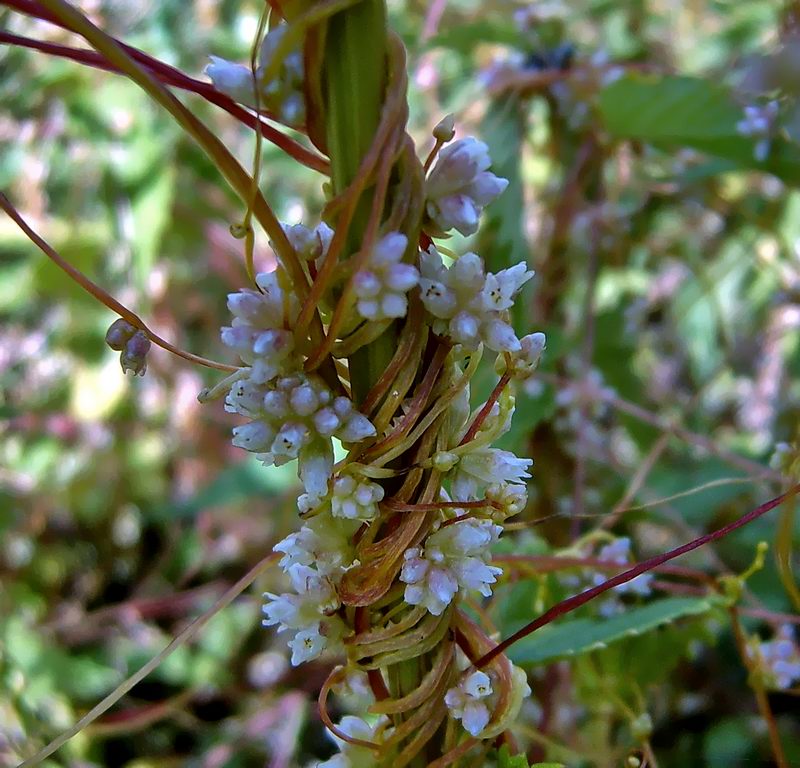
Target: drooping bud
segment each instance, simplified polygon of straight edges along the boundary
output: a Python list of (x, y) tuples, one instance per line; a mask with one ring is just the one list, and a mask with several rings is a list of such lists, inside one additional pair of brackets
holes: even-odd
[(105, 340), (107, 345), (113, 350), (118, 351), (122, 351), (127, 343), (136, 332), (136, 328), (123, 318), (119, 318), (111, 324), (106, 333)]
[(136, 376), (144, 376), (147, 368), (147, 355), (152, 345), (150, 340), (144, 332), (139, 330), (130, 338), (121, 354), (120, 359), (123, 372), (126, 373), (130, 371)]

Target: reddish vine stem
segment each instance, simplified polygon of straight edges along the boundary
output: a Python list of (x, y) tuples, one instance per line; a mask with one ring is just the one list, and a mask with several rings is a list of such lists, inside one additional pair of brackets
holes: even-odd
[(0, 191), (0, 206), (38, 248), (57, 266), (88, 293), (132, 325), (144, 332), (154, 344), (190, 362), (223, 371), (232, 372), (239, 371), (238, 367), (210, 360), (186, 351), (175, 346), (152, 331), (137, 314), (127, 308), (81, 272), (65, 260), (42, 238), (31, 228), (4, 194)]
[(501, 377), (488, 399), (462, 439), (459, 444), (460, 447), (473, 440), (478, 432), (505, 388), (511, 379), (510, 371), (506, 371)]
[[(226, 111), (238, 120), (254, 130), (258, 130), (264, 138), (277, 146), (298, 162), (325, 175), (329, 174), (329, 164), (325, 158), (310, 150), (267, 123), (258, 115), (244, 108), (208, 83), (192, 78), (179, 70), (150, 56), (137, 48), (117, 41), (120, 46), (134, 59), (148, 68), (153, 76), (160, 80), (163, 84), (179, 88), (196, 94)], [(97, 52), (29, 38), (0, 30), (0, 43), (32, 49), (116, 74), (121, 74), (119, 69)], [(53, 17), (48, 16), (42, 8), (41, 14), (28, 7), (36, 4), (18, 0), (4, 0), (0, 4), (9, 6), (19, 11), (42, 19), (57, 25), (63, 29), (68, 29)], [(273, 117), (266, 112), (266, 117)]]
[[(553, 555), (509, 555), (494, 555), (493, 561), (507, 563), (511, 565), (515, 563), (523, 563), (535, 568), (538, 573), (548, 573), (567, 569), (584, 567), (605, 570), (619, 570), (623, 564), (592, 558), (573, 557)], [(655, 568), (661, 574), (674, 576), (702, 582), (709, 582), (713, 580), (711, 576), (702, 570), (670, 565), (662, 565)]]
[(733, 605), (729, 610), (735, 642), (743, 664), (749, 673), (759, 712), (766, 724), (771, 748), (776, 765), (780, 768), (790, 768), (784, 753), (775, 719), (770, 706), (768, 697), (762, 683), (753, 680), (753, 674), (752, 663), (749, 658), (747, 650), (747, 641), (741, 624), (737, 607)]
[(755, 520), (780, 505), (785, 500), (800, 491), (800, 483), (786, 492), (768, 501), (729, 524), (660, 555), (650, 558), (596, 586), (558, 603), (546, 611), (537, 618), (494, 647), (475, 662), (477, 668), (484, 667), (518, 641), (558, 618), (577, 609), (601, 594), (629, 581), (674, 559), (709, 543), (720, 539)]

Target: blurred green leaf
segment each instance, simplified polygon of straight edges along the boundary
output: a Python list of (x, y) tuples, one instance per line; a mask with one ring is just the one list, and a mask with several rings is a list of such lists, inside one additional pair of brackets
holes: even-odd
[(132, 201), (132, 210), (136, 234), (134, 257), (134, 263), (137, 282), (141, 290), (145, 290), (148, 277), (151, 273), (156, 260), (164, 233), (170, 222), (172, 213), (172, 205), (175, 193), (176, 172), (174, 166), (167, 165), (137, 191)]
[(497, 764), (498, 768), (566, 768), (562, 763), (550, 762), (538, 762), (531, 765), (528, 761), (526, 755), (522, 753), (512, 756), (509, 749), (508, 745), (504, 744), (499, 750), (497, 754)]
[(448, 26), (430, 39), (427, 43), (427, 48), (448, 48), (465, 56), (471, 54), (479, 44), (503, 44), (513, 46), (519, 45), (521, 38), (519, 31), (512, 26), (495, 19), (484, 18), (479, 21), (468, 23)]
[(700, 615), (711, 610), (717, 603), (714, 598), (671, 597), (657, 600), (644, 606), (627, 609), (624, 613), (601, 619), (585, 618), (569, 620), (545, 627), (524, 638), (509, 649), (509, 656), (517, 665), (536, 665), (562, 658), (567, 658), (604, 648), (615, 641), (647, 632), (683, 617)]
[(682, 76), (665, 76), (631, 73), (609, 85), (601, 92), (599, 100), (600, 110), (606, 129), (618, 138), (641, 140), (662, 148), (690, 147), (730, 161), (740, 168), (765, 170), (792, 184), (800, 184), (800, 147), (780, 138), (774, 140), (767, 160), (763, 164), (754, 159), (754, 141), (737, 134), (736, 125), (743, 115), (726, 88), (707, 79)]
[(275, 467), (265, 468), (253, 455), (247, 455), (242, 461), (220, 472), (214, 480), (197, 494), (183, 502), (163, 506), (152, 511), (150, 516), (154, 520), (175, 520), (192, 518), (204, 509), (218, 505), (233, 503), (254, 497), (268, 497), (277, 495), (287, 489), (296, 479), (295, 469), (291, 464)]

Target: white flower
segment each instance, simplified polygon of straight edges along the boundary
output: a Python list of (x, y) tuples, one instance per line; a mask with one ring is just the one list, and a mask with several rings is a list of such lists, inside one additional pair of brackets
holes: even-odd
[(355, 523), (347, 523), (333, 518), (329, 512), (321, 512), (304, 524), (299, 531), (292, 533), (274, 546), (273, 551), (284, 553), (279, 565), (286, 572), (294, 565), (315, 566), (320, 575), (331, 576), (338, 576), (354, 563), (355, 551), (352, 544), (352, 537), (359, 526)]
[(316, 262), (326, 255), (332, 239), (334, 232), (325, 222), (321, 222), (313, 230), (302, 224), (290, 225), (280, 224), (293, 248), (301, 259), (308, 262)]
[(292, 664), (296, 666), (304, 661), (318, 657), (323, 651), (339, 641), (345, 630), (344, 623), (335, 613), (340, 603), (335, 587), (331, 579), (308, 566), (297, 563), (287, 569), (295, 592), (279, 595), (264, 593), (267, 600), (262, 609), (266, 618), (261, 622), (265, 626), (279, 625), (277, 631), (295, 630), (295, 637), (289, 644), (293, 651)]
[(756, 643), (754, 649), (762, 670), (770, 687), (780, 690), (787, 690), (800, 681), (800, 648), (795, 641), (793, 629), (789, 624), (779, 626), (773, 641)]
[(479, 448), (462, 455), (451, 476), (451, 487), (454, 498), (458, 500), (467, 500), (480, 498), (480, 491), (491, 483), (501, 483), (524, 484), (525, 480), (530, 477), (528, 470), (534, 462), (530, 459), (517, 457), (511, 452), (494, 448)]
[[(615, 563), (622, 565), (629, 564), (631, 552), (631, 543), (628, 537), (621, 537), (602, 547), (597, 554), (597, 560)], [(652, 573), (643, 573), (630, 581), (614, 587), (614, 591), (620, 594), (630, 593), (642, 596), (648, 596), (651, 592)], [(594, 585), (598, 585), (607, 580), (607, 576), (603, 574), (595, 574), (593, 578)]]
[(426, 212), (438, 231), (444, 233), (454, 228), (464, 235), (470, 235), (477, 231), (479, 218), (483, 208), (499, 196), (508, 185), (508, 181), (495, 175), (488, 170), (491, 164), (487, 145), (472, 137), (456, 141), (442, 149), (426, 181)]
[(524, 484), (502, 483), (493, 483), (485, 490), (485, 498), (495, 503), (499, 508), (492, 511), (492, 518), (502, 520), (520, 513), (525, 507), (527, 503), (527, 488)]
[(449, 269), (445, 267), (438, 251), (432, 245), (427, 252), (421, 255), (421, 298), (428, 312), (434, 316), (433, 328), (435, 332), (446, 335), (469, 351), (476, 349), (481, 342), (494, 351), (518, 352), (522, 347), (506, 318), (505, 311), (512, 306), (514, 298), (521, 288), (534, 274), (522, 263), (494, 274), (485, 274), (483, 262), (477, 254), (469, 252), (457, 259)]
[(491, 586), (503, 569), (487, 565), (490, 545), (498, 539), (502, 528), (488, 520), (468, 518), (442, 527), (427, 538), (423, 547), (409, 548), (404, 555), (405, 559), (399, 579), (405, 583), (405, 601), (412, 605), (424, 605), (433, 615), (441, 615), (459, 590), (475, 590), (485, 596), (491, 595)]
[[(286, 31), (286, 26), (282, 25), (272, 29), (264, 38), (260, 49), (259, 64), (254, 77), (251, 68), (211, 55), (211, 63), (205, 70), (216, 89), (238, 102), (256, 108), (256, 85), (258, 89), (258, 106), (272, 112), (287, 125), (301, 125), (305, 120), (305, 101), (303, 93), (304, 71), (302, 53), (298, 50), (290, 51), (277, 66), (273, 68), (273, 60), (277, 52), (277, 48)], [(273, 77), (267, 79), (268, 69), (273, 69)]]
[[(317, 768), (374, 768), (378, 761), (375, 751), (367, 747), (351, 744), (337, 737), (333, 734), (329, 734), (339, 747), (340, 753), (322, 763), (317, 763)], [(379, 735), (385, 728), (387, 721), (386, 717), (381, 717), (371, 726), (361, 718), (349, 715), (343, 717), (338, 726), (339, 730), (351, 738), (374, 743), (380, 743)]]
[(372, 520), (378, 513), (378, 503), (384, 498), (384, 489), (378, 484), (366, 479), (358, 479), (350, 475), (341, 475), (334, 480), (331, 502), (331, 510), (334, 517), (352, 520), (367, 521)]
[(251, 106), (255, 104), (255, 84), (253, 74), (250, 68), (213, 55), (210, 56), (211, 64), (207, 65), (205, 72), (211, 80), (215, 88), (237, 102)]
[[(544, 333), (538, 332), (523, 337), (520, 341), (520, 351), (511, 354), (511, 372), (514, 377), (524, 383), (530, 380), (538, 366), (546, 344), (546, 338)], [(498, 357), (498, 363), (503, 370), (506, 364), (502, 357)]]
[(491, 717), (491, 713), (488, 704), (493, 691), (490, 678), (486, 673), (478, 670), (462, 678), (458, 685), (448, 690), (444, 699), (452, 717), (461, 720), (463, 726), (472, 736), (477, 737), (487, 726)]
[(293, 335), (285, 324), (291, 325), (296, 319), (299, 309), (297, 298), (292, 292), (283, 290), (279, 282), (277, 272), (257, 274), (256, 282), (261, 292), (247, 289), (228, 295), (228, 307), (234, 316), (231, 327), (223, 327), (221, 335), (223, 343), (235, 350), (244, 363), (250, 366), (249, 379), (256, 384), (265, 383), (279, 375), (289, 373), (299, 367), (299, 359), (295, 354)]
[(377, 243), (370, 257), (366, 268), (357, 272), (354, 278), (354, 290), (358, 299), (357, 308), (360, 315), (369, 320), (378, 320), (404, 317), (407, 311), (407, 294), (419, 281), (419, 273), (415, 266), (401, 262), (408, 244), (407, 236), (397, 232), (390, 232)]
[(267, 67), (271, 68), (277, 52), (277, 48), (287, 30), (287, 25), (280, 25), (272, 29), (265, 35), (261, 45), (257, 74), (264, 99), (263, 106), (274, 112), (288, 125), (299, 125), (305, 122), (304, 73), (303, 55), (299, 49), (294, 49), (284, 56), (277, 68), (275, 77), (267, 80)]
[(299, 460), (298, 473), (308, 496), (309, 507), (315, 506), (314, 499), (320, 499), (328, 493), (328, 483), (333, 465), (333, 450), (331, 437), (335, 436), (344, 442), (356, 442), (375, 434), (375, 428), (367, 418), (355, 410), (351, 401), (345, 397), (335, 397), (322, 380), (316, 376), (300, 373), (278, 378), (268, 385), (259, 385), (247, 377), (234, 383), (226, 399), (226, 410), (246, 416), (253, 420), (233, 429), (233, 445), (255, 453), (265, 465), (281, 465), (295, 458)]

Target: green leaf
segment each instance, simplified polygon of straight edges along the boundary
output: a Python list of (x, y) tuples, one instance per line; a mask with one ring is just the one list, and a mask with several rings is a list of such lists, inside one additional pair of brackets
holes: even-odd
[[(487, 144), (492, 162), (492, 171), (500, 177), (508, 180), (508, 187), (493, 204), (487, 207), (478, 238), (478, 252), (484, 254), (487, 270), (498, 271), (529, 259), (530, 249), (524, 231), (525, 202), (524, 197), (524, 180), (521, 172), (523, 143), (526, 130), (526, 103), (515, 95), (493, 98), (482, 124), (481, 133)], [(518, 331), (525, 329), (530, 320), (528, 311), (530, 296), (533, 286), (529, 282), (515, 304), (514, 313), (514, 322)]]
[(473, 23), (453, 25), (447, 28), (430, 39), (424, 48), (447, 48), (466, 56), (470, 55), (479, 44), (500, 44), (516, 46), (520, 43), (521, 37), (519, 31), (512, 26), (496, 21), (482, 19)]
[(534, 764), (529, 764), (526, 755), (522, 753), (512, 756), (510, 754), (508, 745), (504, 744), (499, 750), (497, 755), (498, 763), (498, 768), (566, 768), (562, 763), (550, 762), (538, 762)]
[(762, 164), (754, 159), (754, 141), (738, 134), (736, 126), (742, 115), (742, 110), (723, 86), (706, 79), (681, 76), (657, 76), (632, 73), (607, 86), (600, 94), (599, 107), (606, 129), (617, 138), (641, 140), (660, 148), (690, 147), (729, 161), (741, 169), (758, 169), (770, 172), (790, 184), (800, 184), (800, 147), (781, 138), (774, 139), (768, 160)]
[(295, 469), (290, 465), (266, 468), (253, 456), (249, 455), (242, 461), (219, 473), (213, 481), (194, 496), (177, 504), (166, 505), (151, 512), (150, 517), (154, 520), (168, 520), (190, 519), (206, 508), (242, 501), (249, 498), (274, 496), (286, 490), (296, 480)]
[(134, 244), (134, 261), (137, 281), (140, 289), (145, 290), (147, 279), (151, 272), (156, 260), (163, 236), (170, 221), (175, 191), (175, 166), (165, 166), (163, 170), (137, 190), (132, 202), (132, 210), (136, 233)]
[(655, 601), (647, 605), (630, 609), (619, 615), (601, 619), (579, 618), (546, 627), (530, 635), (511, 647), (509, 656), (517, 665), (536, 665), (601, 649), (618, 640), (647, 632), (682, 617), (700, 615), (712, 609), (718, 603), (713, 597), (672, 597)]

